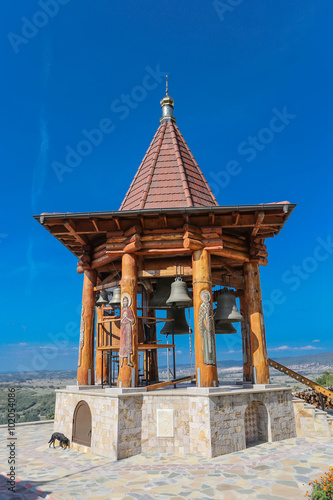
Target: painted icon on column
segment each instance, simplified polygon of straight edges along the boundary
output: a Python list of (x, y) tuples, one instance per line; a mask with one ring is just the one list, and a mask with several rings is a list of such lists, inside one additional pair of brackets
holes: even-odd
[(201, 347), (203, 351), (204, 357), (204, 363), (208, 365), (216, 365), (215, 339), (214, 320), (213, 311), (211, 301), (211, 295), (209, 290), (202, 290), (200, 294), (201, 304), (199, 310), (199, 327), (201, 338)]
[(120, 347), (119, 356), (121, 359), (121, 368), (123, 365), (124, 360), (126, 357), (128, 366), (133, 367), (131, 360), (131, 356), (133, 353), (132, 330), (132, 326), (135, 321), (134, 315), (130, 307), (132, 302), (131, 296), (127, 293), (123, 293), (121, 297), (121, 322), (120, 343)]

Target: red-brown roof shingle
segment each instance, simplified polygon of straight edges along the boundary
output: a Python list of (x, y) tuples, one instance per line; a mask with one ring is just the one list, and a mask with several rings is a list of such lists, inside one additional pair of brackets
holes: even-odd
[(148, 149), (136, 174), (121, 205), (120, 210), (133, 210), (153, 208), (169, 208), (184, 207), (217, 206), (218, 204), (209, 186), (176, 124), (172, 121), (167, 121), (160, 125)]

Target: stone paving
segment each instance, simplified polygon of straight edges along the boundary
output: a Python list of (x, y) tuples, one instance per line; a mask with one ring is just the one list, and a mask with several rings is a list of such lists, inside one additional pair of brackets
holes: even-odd
[(52, 424), (39, 425), (18, 426), (16, 430), (17, 444), (17, 481), (15, 493), (8, 493), (5, 475), (8, 471), (7, 429), (1, 427), (0, 432), (2, 446), (0, 452), (0, 500), (38, 500), (42, 499), (67, 500), (85, 499), (92, 500), (122, 499), (127, 500), (174, 499), (191, 499), (204, 500), (209, 499), (242, 500), (261, 499), (266, 500), (303, 499), (309, 482), (328, 470), (333, 464), (333, 439), (296, 438), (279, 442), (259, 444), (243, 451), (211, 459), (202, 458), (194, 455), (181, 456), (172, 454), (148, 455), (139, 455), (116, 462), (106, 458), (79, 452), (72, 449), (49, 448), (47, 443), (53, 431)]

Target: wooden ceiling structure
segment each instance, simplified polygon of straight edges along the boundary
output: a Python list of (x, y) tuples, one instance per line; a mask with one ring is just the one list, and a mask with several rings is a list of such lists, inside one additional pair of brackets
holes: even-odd
[[(159, 210), (149, 209), (126, 211), (54, 214), (43, 214), (33, 217), (78, 258), (78, 272), (82, 273), (87, 269), (96, 269), (101, 283), (111, 274), (121, 269), (121, 261), (123, 253), (135, 253), (139, 258), (139, 277), (158, 277), (175, 276), (174, 266), (181, 266), (184, 276), (191, 276), (191, 255), (194, 250), (205, 248), (212, 254), (212, 270), (215, 284), (228, 284), (236, 288), (243, 288), (242, 269), (243, 263), (255, 260), (261, 265), (268, 264), (268, 254), (264, 239), (273, 237), (279, 233), (296, 205), (287, 202), (245, 206), (231, 206), (191, 207)], [(225, 276), (229, 276), (228, 283), (223, 281)]]

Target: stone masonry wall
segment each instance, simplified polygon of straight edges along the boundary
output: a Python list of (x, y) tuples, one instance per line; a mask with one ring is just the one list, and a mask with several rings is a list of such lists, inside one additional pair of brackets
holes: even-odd
[(211, 416), (210, 409), (210, 400), (208, 397), (188, 396), (189, 416), (190, 447), (190, 452), (202, 456), (210, 456), (211, 452), (211, 445), (212, 437), (210, 421)]
[[(142, 415), (142, 452), (147, 453), (175, 453), (190, 453), (190, 448), (189, 417), (188, 398), (183, 396), (161, 396), (147, 395), (145, 394), (143, 398)], [(162, 410), (164, 409), (173, 409), (174, 411), (169, 418), (173, 418), (173, 437), (165, 436), (169, 433), (164, 433), (163, 437), (158, 437), (157, 426), (157, 410)]]
[(209, 456), (213, 457), (228, 453), (241, 450), (246, 447), (245, 438), (245, 433), (244, 420), (245, 410), (249, 402), (248, 397), (244, 397), (235, 395), (228, 395), (223, 397), (219, 396), (210, 398), (210, 421), (212, 441), (211, 455)]
[[(91, 452), (117, 460), (118, 424), (118, 399), (85, 393), (83, 394), (79, 391), (72, 392), (57, 392), (56, 397), (56, 403), (54, 427), (54, 431), (61, 432), (65, 434), (72, 442), (73, 436), (73, 418), (75, 409), (78, 403), (83, 400), (88, 404), (92, 415), (92, 441)], [(87, 447), (74, 444), (75, 448), (86, 451)]]
[[(267, 423), (268, 425), (268, 441), (274, 441), (291, 438), (296, 436), (295, 424), (290, 391), (280, 390), (282, 391), (268, 391), (252, 393), (246, 392), (221, 396), (210, 396), (210, 419), (212, 442), (211, 457), (215, 457), (223, 454), (243, 450), (246, 446), (244, 421), (245, 423), (245, 412), (248, 406), (251, 402), (258, 401), (264, 404), (268, 413)], [(259, 429), (263, 433), (265, 429)]]
[(118, 459), (126, 458), (141, 453), (141, 443), (142, 421), (142, 395), (123, 398), (119, 398), (118, 419)]
[[(72, 440), (72, 430), (74, 410), (79, 401), (84, 400), (89, 405), (92, 415), (92, 440), (91, 451), (114, 460), (125, 458), (141, 453), (194, 453), (201, 456), (213, 457), (241, 450), (246, 448), (245, 430), (245, 414), (248, 404), (257, 402), (254, 406), (260, 409), (257, 419), (250, 419), (246, 425), (258, 425), (258, 432), (251, 434), (267, 438), (271, 442), (296, 436), (295, 419), (292, 404), (291, 392), (287, 389), (276, 390), (257, 390), (241, 389), (224, 393), (196, 394), (182, 390), (155, 391), (143, 393), (111, 395), (106, 393), (90, 391), (57, 391), (54, 431), (62, 432)], [(87, 448), (75, 445), (77, 449), (87, 450)]]

